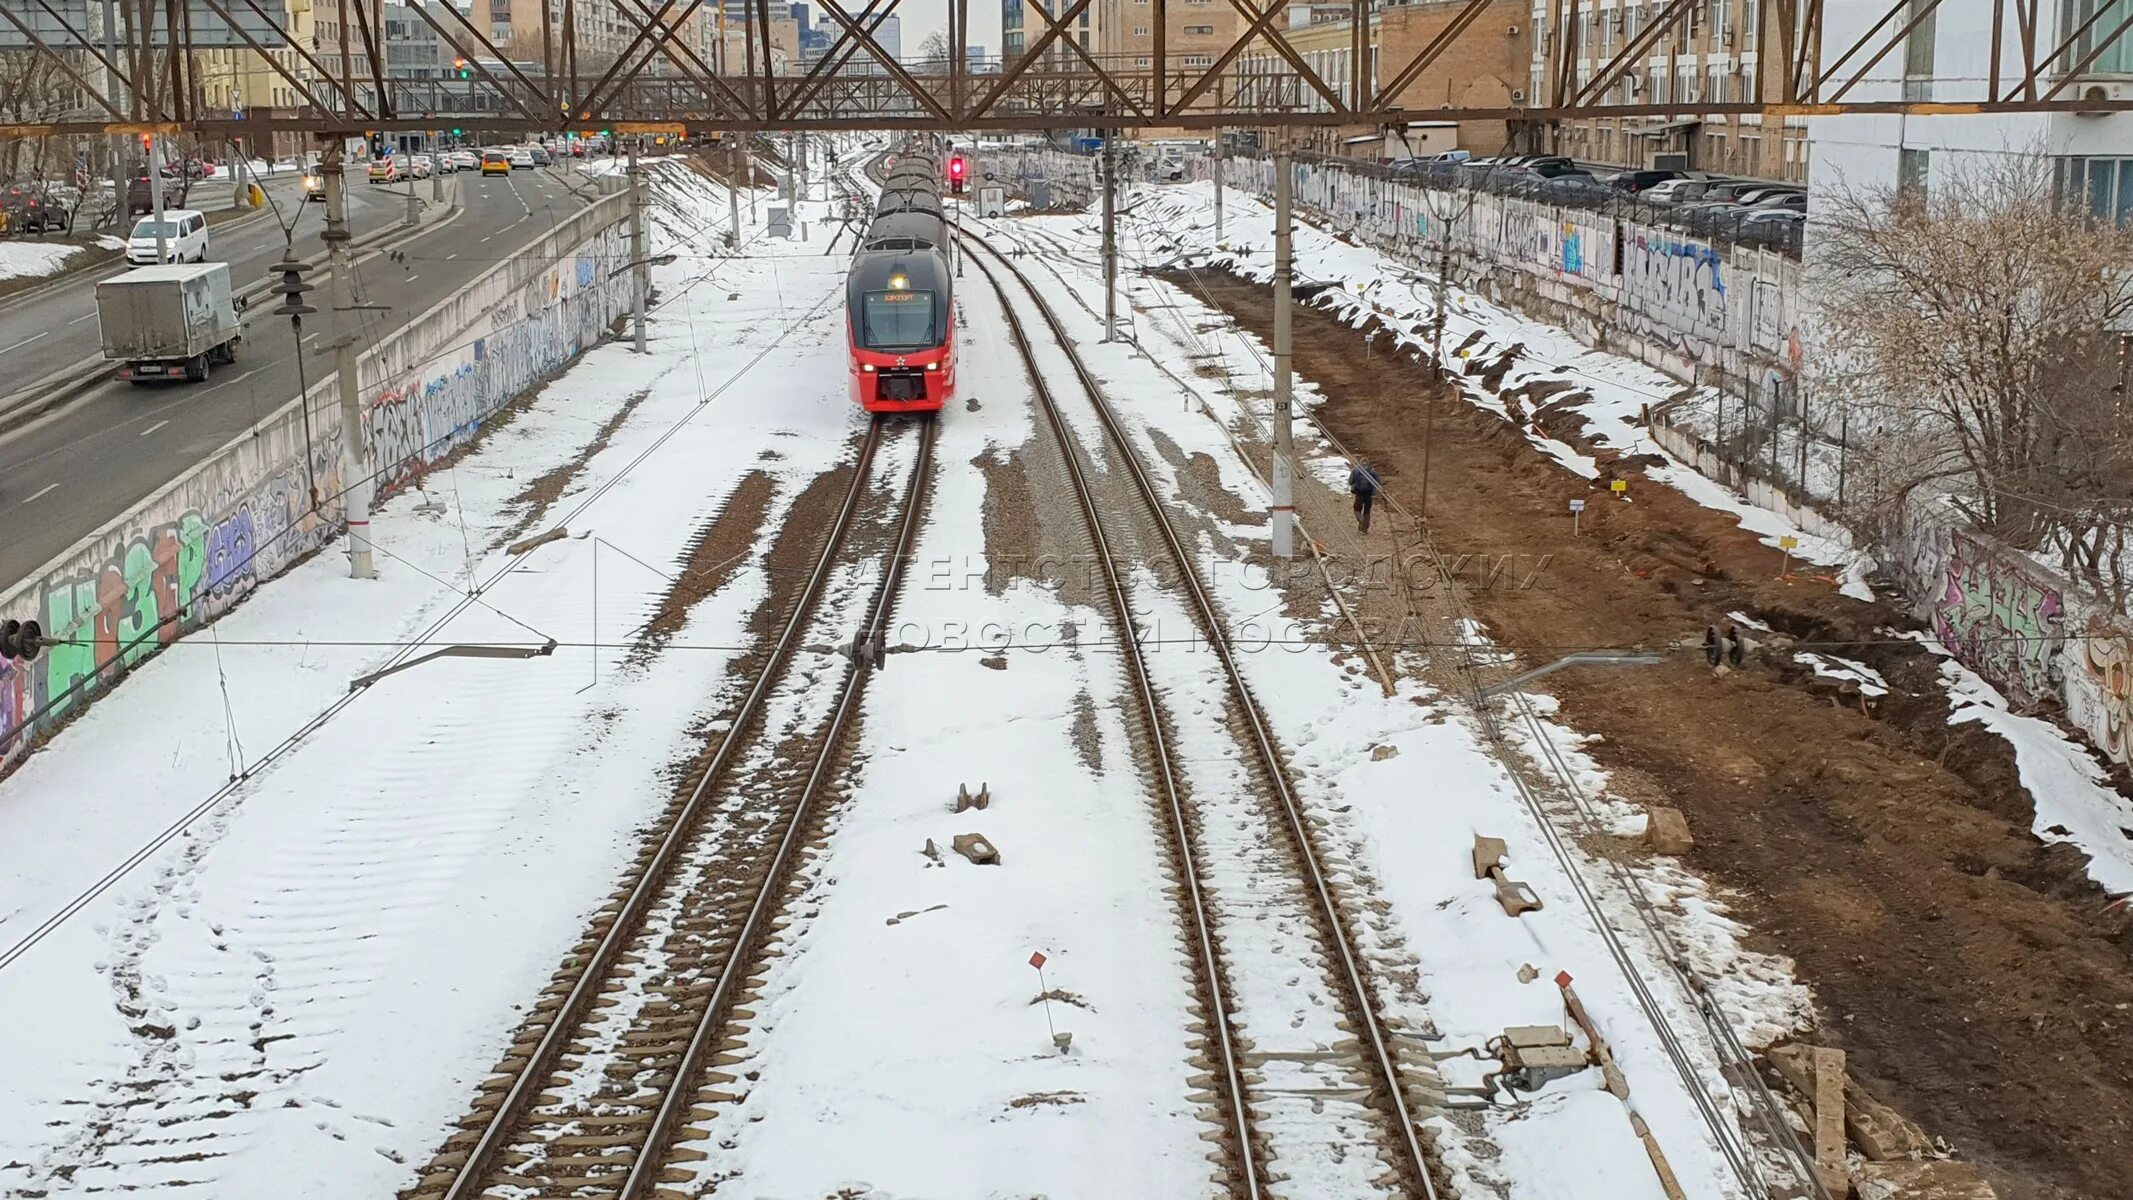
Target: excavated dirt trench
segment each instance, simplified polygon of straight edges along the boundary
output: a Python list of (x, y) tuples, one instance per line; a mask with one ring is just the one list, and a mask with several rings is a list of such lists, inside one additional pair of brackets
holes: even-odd
[[(1723, 516), (1644, 478), (1634, 462), (1603, 467), (1630, 479), (1634, 503), (1614, 502), (1536, 451), (1506, 421), (1453, 400), (1440, 405), (1428, 506), (1445, 552), (1551, 558), (1531, 588), (1477, 588), (1469, 600), (1499, 642), (1516, 646), (1664, 644), (1744, 611), (1782, 631), (1875, 666), (1893, 687), (1871, 715), (1814, 681), (1786, 650), (1767, 650), (1724, 677), (1687, 655), (1647, 669), (1559, 673), (1546, 681), (1573, 727), (1605, 738), (1591, 749), (1625, 795), (1681, 805), (1698, 839), (1691, 865), (1730, 890), (1759, 947), (1792, 956), (1822, 1009), (1820, 1039), (1848, 1050), (1855, 1075), (1871, 1090), (1958, 1147), (2015, 1200), (2133, 1200), (2133, 928), (2084, 877), (2078, 851), (2038, 843), (2008, 745), (1974, 724), (1951, 728), (1935, 662), (1919, 648), (1876, 631), (1907, 624), (1894, 606), (1856, 603), (1813, 576), (1778, 580), (1778, 556)], [(1423, 368), (1408, 359), (1358, 353), (1362, 335), (1314, 309), (1298, 308), (1295, 367), (1328, 397), (1318, 416), (1379, 469), (1392, 493), (1413, 500), (1421, 477)], [(1271, 335), (1267, 289), (1204, 270), (1193, 283), (1261, 338)], [(1565, 500), (1589, 495), (1582, 537), (1571, 538)], [(1560, 410), (1549, 417), (1550, 434), (1575, 441), (1577, 420)]]

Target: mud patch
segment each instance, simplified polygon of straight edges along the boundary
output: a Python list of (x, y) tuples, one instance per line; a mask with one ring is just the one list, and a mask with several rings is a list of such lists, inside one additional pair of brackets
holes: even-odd
[(692, 608), (731, 580), (759, 535), (776, 489), (772, 478), (760, 470), (746, 474), (719, 512), (697, 537), (683, 557), (680, 571), (656, 611), (644, 627), (642, 638), (627, 659), (632, 665), (650, 660), (683, 627)]

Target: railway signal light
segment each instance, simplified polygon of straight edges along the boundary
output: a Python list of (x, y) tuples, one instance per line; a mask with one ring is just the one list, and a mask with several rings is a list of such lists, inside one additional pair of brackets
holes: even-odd
[(10, 619), (0, 624), (0, 658), (13, 662), (28, 662), (34, 660), (43, 644), (43, 633), (40, 623), (34, 619), (26, 621)]
[(962, 155), (955, 155), (950, 158), (948, 166), (952, 194), (960, 195), (964, 193), (968, 174), (968, 162)]

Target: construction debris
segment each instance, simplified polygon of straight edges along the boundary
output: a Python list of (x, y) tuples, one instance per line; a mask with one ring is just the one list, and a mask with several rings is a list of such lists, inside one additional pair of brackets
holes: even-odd
[(999, 851), (984, 835), (974, 833), (954, 836), (952, 846), (955, 851), (974, 864), (981, 865), (997, 865), (1000, 861)]
[(990, 800), (989, 783), (982, 783), (979, 792), (974, 795), (967, 790), (967, 785), (959, 784), (957, 796), (954, 807), (954, 812), (961, 813), (973, 808), (982, 810), (988, 808)]
[(1944, 1160), (1917, 1162), (1862, 1163), (1855, 1168), (1851, 1180), (1857, 1200), (1996, 1200), (1995, 1192), (1970, 1164)]
[(1507, 844), (1504, 839), (1477, 835), (1473, 851), (1474, 870), (1477, 879), (1487, 879), (1494, 883), (1498, 901), (1508, 915), (1515, 917), (1544, 907), (1535, 892), (1525, 883), (1508, 879), (1503, 872), (1503, 863), (1507, 853)]

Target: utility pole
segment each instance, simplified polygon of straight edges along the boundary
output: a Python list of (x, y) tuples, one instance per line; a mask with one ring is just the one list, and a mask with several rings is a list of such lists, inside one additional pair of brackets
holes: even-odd
[(1115, 185), (1116, 179), (1115, 130), (1106, 130), (1103, 143), (1102, 250), (1105, 289), (1103, 342), (1114, 341), (1116, 326), (1116, 289), (1117, 257), (1115, 219)]
[(631, 137), (629, 144), (627, 172), (630, 193), (634, 337), (636, 353), (647, 353), (646, 309), (649, 287), (643, 192), (638, 160), (639, 138)]
[(1224, 151), (1222, 131), (1219, 127), (1213, 130), (1214, 140), (1214, 241), (1219, 246), (1224, 236)]
[(245, 183), (245, 165), (247, 156), (241, 140), (233, 137), (231, 141), (233, 187), (232, 208), (246, 208), (247, 193)]
[(372, 491), (371, 466), (364, 437), (358, 373), (357, 305), (351, 285), (352, 270), (346, 214), (343, 168), (344, 139), (336, 135), (327, 142), (319, 167), (326, 203), (325, 241), (329, 252), (331, 293), (328, 308), (328, 331), (334, 345), (342, 428), (346, 510), (351, 578), (375, 579), (369, 524)]
[(161, 263), (168, 258), (167, 232), (164, 226), (165, 211), (162, 174), (162, 146), (160, 134), (150, 134), (149, 184), (152, 209), (156, 232), (157, 261)]
[(1428, 399), (1417, 515), (1418, 522), (1425, 520), (1429, 493), (1430, 466), (1435, 437), (1435, 425), (1439, 398), (1449, 379), (1443, 358), (1444, 335), (1448, 320), (1448, 294), (1453, 222), (1448, 218), (1439, 222), (1441, 227), (1440, 260), (1434, 292), (1434, 305), (1436, 316), (1432, 354), (1433, 385)]
[[(112, 218), (114, 228), (123, 228), (124, 219), (130, 215), (130, 151), (127, 135), (114, 133), (109, 138), (111, 156), (110, 173), (114, 188), (114, 210)], [(119, 61), (118, 38), (118, 23), (115, 0), (103, 0), (102, 7), (105, 59), (114, 65)], [(127, 112), (130, 106), (126, 87), (115, 70), (107, 69), (106, 77), (115, 105)]]
[(1292, 186), (1288, 134), (1284, 131), (1278, 133), (1275, 155), (1275, 258), (1273, 312), (1273, 396), (1274, 452), (1272, 476), (1271, 549), (1276, 558), (1287, 560), (1294, 556), (1294, 525), (1292, 403), (1292, 297), (1293, 267), (1291, 229)]
[(432, 185), (432, 201), (441, 203), (443, 199), (443, 157), (442, 138), (436, 130), (430, 138), (432, 164), (431, 173)]
[(740, 220), (738, 200), (738, 188), (746, 159), (740, 140), (742, 136), (737, 130), (728, 135), (733, 138), (732, 159), (729, 177), (729, 224), (728, 245), (737, 250), (740, 243)]

